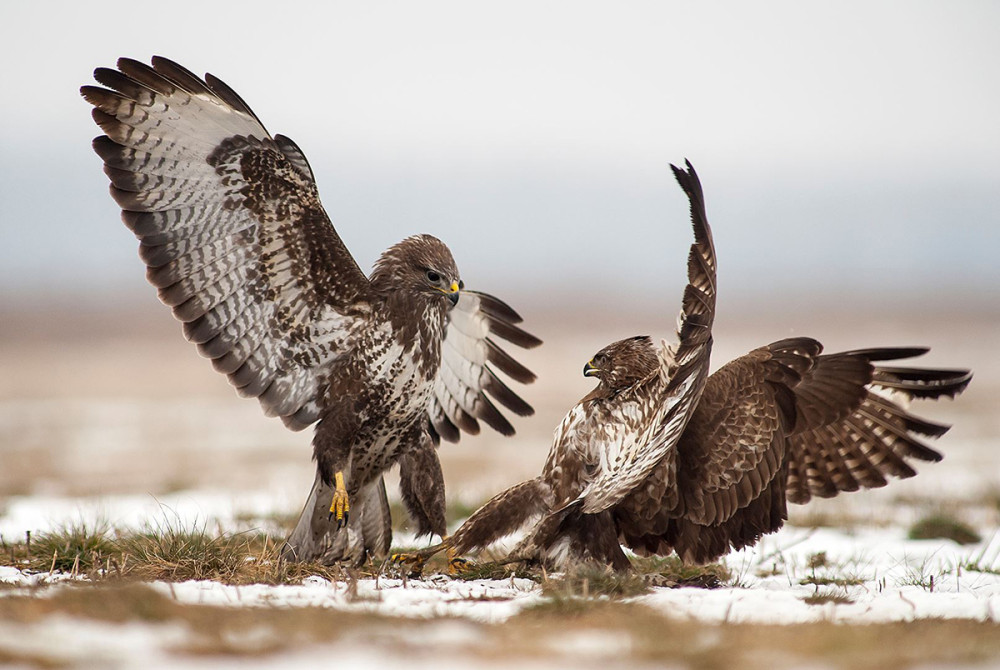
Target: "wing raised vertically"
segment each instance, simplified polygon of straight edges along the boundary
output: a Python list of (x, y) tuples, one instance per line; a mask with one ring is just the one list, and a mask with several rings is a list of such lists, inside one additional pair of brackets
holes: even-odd
[(688, 283), (684, 291), (677, 331), (678, 341), (675, 345), (662, 348), (660, 354), (660, 386), (649, 387), (656, 392), (647, 405), (654, 414), (638, 422), (640, 431), (628, 430), (628, 439), (617, 439), (602, 446), (601, 471), (581, 495), (583, 513), (596, 513), (615, 505), (645, 480), (665, 458), (675, 458), (675, 448), (702, 393), (709, 369), (716, 298), (717, 262), (700, 180), (690, 162), (686, 162), (686, 170), (671, 166), (677, 180), (689, 198), (691, 219), (695, 240), (690, 249), (688, 261)]
[(200, 78), (168, 59), (154, 56), (151, 66), (126, 58), (118, 60), (118, 69), (97, 68), (94, 78), (105, 87), (83, 86), (80, 93), (94, 106), (93, 117), (105, 134), (94, 140), (94, 148), (104, 161), (113, 196), (122, 208), (122, 219), (140, 240), (140, 256), (148, 267), (147, 277), (184, 327), (184, 334), (244, 396), (258, 398), (267, 414), (278, 416), (292, 429), (302, 429), (317, 419), (322, 372), (364, 325), (370, 288), (368, 280), (339, 237), (322, 207), (309, 165), (299, 148), (287, 137), (271, 136), (243, 100), (220, 80), (210, 75)]

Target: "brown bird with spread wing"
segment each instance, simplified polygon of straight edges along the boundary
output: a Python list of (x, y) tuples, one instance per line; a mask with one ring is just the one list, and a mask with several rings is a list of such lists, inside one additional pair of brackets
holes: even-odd
[(676, 345), (657, 348), (648, 337), (635, 337), (607, 345), (586, 364), (583, 374), (598, 378), (599, 385), (570, 410), (558, 428), (541, 476), (503, 491), (474, 513), (446, 543), (425, 550), (425, 555), (449, 546), (458, 554), (483, 547), (528, 525), (528, 532), (507, 559), (540, 561), (557, 567), (588, 560), (626, 570), (630, 564), (621, 544), (642, 555), (677, 553), (685, 562), (702, 563), (757, 542), (763, 534), (777, 532), (787, 517), (786, 502), (807, 503), (813, 496), (830, 497), (840, 492), (884, 486), (889, 475), (904, 478), (916, 474), (909, 460), (938, 461), (942, 457), (916, 436), (938, 437), (949, 428), (908, 414), (903, 404), (910, 400), (956, 396), (971, 380), (969, 371), (898, 367), (881, 363), (925, 354), (924, 348), (878, 348), (823, 355), (821, 343), (806, 337), (779, 341), (752, 351), (708, 375), (716, 297), (716, 257), (699, 179), (689, 162), (686, 170), (671, 168), (690, 201), (695, 241), (691, 248)]
[(444, 484), (435, 447), (441, 438), (457, 442), (461, 431), (478, 434), (480, 420), (506, 436), (515, 431), (488, 396), (516, 414), (531, 415), (532, 408), (495, 375), (494, 368), (525, 384), (535, 376), (498, 346), (494, 336), (524, 348), (541, 343), (516, 325), (522, 320), (508, 305), (490, 295), (465, 290), (449, 248), (432, 235), (410, 236), (382, 253), (370, 277), (363, 273), (339, 237), (320, 202), (312, 171), (298, 145), (282, 135), (271, 136), (240, 96), (212, 74), (201, 78), (166, 58), (154, 57), (151, 65), (120, 58), (117, 69), (98, 68), (93, 76), (103, 87), (85, 86), (80, 89), (104, 135), (93, 140), (126, 225), (137, 235), (148, 278), (183, 327), (183, 332), (244, 397), (257, 398), (268, 416), (277, 416), (294, 431), (316, 424), (312, 448), (318, 469), (312, 492), (282, 554), (288, 560), (358, 563), (389, 551), (392, 530), (382, 473), (399, 462), (403, 499), (419, 534), (445, 534)]

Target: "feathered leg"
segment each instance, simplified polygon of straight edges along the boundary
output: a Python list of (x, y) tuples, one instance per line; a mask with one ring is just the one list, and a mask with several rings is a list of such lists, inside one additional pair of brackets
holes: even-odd
[(518, 484), (498, 494), (478, 509), (456, 532), (441, 543), (410, 554), (392, 556), (394, 561), (421, 564), (444, 549), (449, 551), (449, 564), (454, 570), (454, 562), (462, 559), (455, 558), (475, 549), (483, 549), (497, 540), (521, 528), (533, 518), (543, 515), (550, 510), (553, 503), (553, 492), (539, 477)]
[(437, 453), (429, 438), (424, 434), (419, 446), (401, 456), (399, 460), (400, 484), (402, 499), (411, 518), (416, 525), (417, 536), (436, 534), (444, 538), (447, 532), (446, 523), (445, 487), (440, 463)]
[(317, 426), (313, 442), (317, 472), (311, 492), (296, 524), (283, 549), (282, 558), (293, 561), (311, 561), (333, 564), (345, 561), (357, 565), (362, 564), (369, 554), (384, 555), (391, 541), (391, 528), (388, 503), (381, 477), (365, 478), (363, 473), (354, 473), (351, 457), (350, 426), (324, 419)]
[(483, 549), (497, 540), (516, 531), (532, 519), (549, 511), (553, 503), (553, 495), (551, 489), (539, 477), (518, 484), (498, 494), (473, 513), (451, 538), (450, 543), (457, 554), (463, 554), (475, 549)]
[[(422, 430), (417, 439), (417, 446), (404, 454), (399, 458), (400, 474), (400, 486), (402, 499), (410, 517), (416, 525), (416, 536), (436, 534), (443, 540), (440, 546), (445, 546), (448, 539), (446, 521), (445, 486), (439, 459), (434, 445), (426, 431)], [(412, 576), (420, 576), (427, 559), (434, 553), (425, 555), (420, 552), (395, 554), (392, 558), (394, 562), (407, 565)], [(448, 551), (449, 571), (453, 573), (461, 570), (466, 561), (457, 558), (449, 546)]]

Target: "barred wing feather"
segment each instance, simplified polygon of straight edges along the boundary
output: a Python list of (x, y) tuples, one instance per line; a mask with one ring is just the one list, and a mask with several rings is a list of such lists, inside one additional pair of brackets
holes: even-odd
[(462, 431), (477, 435), (480, 420), (504, 435), (512, 435), (515, 430), (490, 398), (519, 416), (530, 416), (534, 409), (509, 388), (496, 374), (495, 369), (522, 383), (531, 383), (535, 378), (534, 374), (504, 351), (495, 341), (496, 336), (523, 348), (533, 348), (542, 342), (518, 327), (521, 317), (505, 303), (488, 294), (463, 290), (458, 303), (449, 313), (449, 321), (442, 347), (441, 363), (434, 391), (428, 403), (427, 413), (434, 438), (457, 442)]
[(317, 420), (324, 368), (365, 328), (368, 309), (369, 282), (335, 231), (320, 202), (313, 175), (301, 150), (288, 138), (270, 135), (244, 101), (224, 83), (209, 74), (203, 80), (167, 58), (153, 57), (151, 66), (129, 59), (119, 59), (117, 70), (99, 67), (94, 76), (103, 87), (83, 86), (80, 94), (94, 106), (93, 117), (105, 134), (94, 140), (94, 148), (104, 161), (113, 196), (122, 208), (123, 221), (140, 239), (140, 255), (148, 267), (147, 277), (184, 327), (184, 334), (244, 396), (258, 398), (267, 414), (278, 416), (292, 429), (302, 429)]
[(676, 458), (676, 446), (701, 395), (708, 377), (716, 296), (716, 255), (706, 212), (702, 187), (693, 166), (686, 161), (686, 170), (671, 166), (677, 180), (689, 198), (691, 218), (695, 241), (690, 248), (688, 264), (688, 282), (684, 292), (678, 323), (678, 344), (674, 347), (662, 347), (661, 354), (659, 395), (648, 399), (652, 408), (650, 420), (641, 422), (638, 433), (626, 439), (606, 444), (599, 474), (581, 495), (584, 513), (597, 513), (617, 504), (640, 484), (667, 458)]

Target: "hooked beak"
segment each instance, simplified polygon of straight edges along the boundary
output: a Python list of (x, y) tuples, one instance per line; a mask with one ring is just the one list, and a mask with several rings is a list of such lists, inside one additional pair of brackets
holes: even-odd
[(592, 360), (586, 363), (583, 369), (583, 376), (588, 377), (596, 376), (601, 371), (596, 367), (592, 364)]
[(460, 287), (459, 283), (453, 281), (447, 289), (439, 289), (446, 295), (453, 306), (458, 304), (460, 296)]

